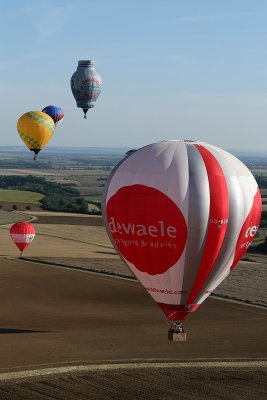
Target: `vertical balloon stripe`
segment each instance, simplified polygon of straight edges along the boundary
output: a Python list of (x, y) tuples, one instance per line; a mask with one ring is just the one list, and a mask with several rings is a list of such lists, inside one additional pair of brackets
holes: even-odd
[(253, 240), (257, 230), (260, 222), (262, 206), (260, 190), (258, 188), (256, 195), (255, 195), (253, 204), (251, 209), (243, 225), (237, 242), (235, 254), (233, 262), (230, 268), (231, 271), (236, 265), (240, 259), (247, 250), (250, 244)]
[(205, 145), (205, 147), (213, 154), (220, 164), (227, 182), (229, 197), (229, 221), (228, 221), (226, 234), (220, 251), (211, 272), (202, 288), (201, 293), (196, 297), (195, 302), (200, 304), (205, 300), (230, 272), (230, 267), (233, 261), (238, 238), (245, 220), (252, 207), (254, 197), (257, 190), (257, 185), (253, 177), (250, 172), (240, 160), (223, 150), (210, 145)]
[(189, 293), (191, 292), (193, 283), (197, 275), (198, 270), (203, 254), (203, 250), (206, 237), (206, 228), (209, 220), (210, 200), (209, 181), (206, 167), (202, 157), (198, 150), (193, 145), (188, 145), (187, 149), (189, 169), (189, 174), (190, 178), (188, 184), (188, 240), (187, 240), (183, 280), (182, 284), (183, 294), (181, 300), (181, 304), (186, 304)]
[(196, 298), (195, 301), (199, 304), (216, 288), (221, 281), (221, 276), (226, 276), (230, 271), (230, 265), (231, 265), (238, 236), (243, 223), (243, 214), (244, 204), (242, 192), (240, 185), (236, 177), (228, 177), (227, 181), (230, 201), (229, 208), (229, 219), (225, 236), (219, 253), (211, 271), (201, 291)]
[(221, 166), (213, 155), (203, 146), (196, 144), (195, 145), (202, 157), (206, 167), (209, 181), (210, 195), (210, 203), (209, 222), (207, 228), (207, 235), (203, 255), (193, 287), (188, 299), (188, 304), (193, 304), (195, 299), (205, 282), (213, 266), (221, 248), (225, 235), (228, 221), (229, 211), (229, 204), (227, 184)]
[[(234, 249), (232, 257), (223, 265), (218, 264), (215, 273), (211, 277), (209, 276), (208, 280), (205, 285), (206, 293), (197, 299), (197, 303), (201, 304), (209, 295), (227, 276), (237, 264), (242, 256), (244, 255), (251, 242), (253, 241), (256, 230), (260, 220), (261, 212), (261, 198), (259, 188), (254, 198), (253, 204), (250, 211), (243, 224), (238, 237), (238, 241), (237, 238), (234, 243)], [(231, 246), (232, 249), (232, 243)]]

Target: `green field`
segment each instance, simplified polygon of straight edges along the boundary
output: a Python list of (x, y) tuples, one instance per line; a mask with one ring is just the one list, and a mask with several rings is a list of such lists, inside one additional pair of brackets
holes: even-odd
[(41, 199), (44, 197), (42, 194), (34, 192), (8, 189), (0, 189), (0, 202), (9, 202), (18, 203), (39, 204)]
[(87, 196), (83, 196), (86, 201), (90, 203), (91, 202), (101, 202), (101, 195), (85, 195)]

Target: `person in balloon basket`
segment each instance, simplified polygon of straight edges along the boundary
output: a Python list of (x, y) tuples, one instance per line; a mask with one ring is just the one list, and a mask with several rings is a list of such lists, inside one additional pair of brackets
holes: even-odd
[(184, 331), (182, 323), (178, 321), (174, 321), (174, 323), (173, 321), (170, 329), (170, 332), (175, 333), (184, 333)]

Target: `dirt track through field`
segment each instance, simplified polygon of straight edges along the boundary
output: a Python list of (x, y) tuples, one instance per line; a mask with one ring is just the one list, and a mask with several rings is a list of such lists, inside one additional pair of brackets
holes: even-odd
[(165, 370), (177, 368), (181, 369), (189, 369), (194, 368), (203, 369), (222, 369), (229, 368), (236, 369), (267, 368), (267, 360), (257, 360), (247, 359), (238, 361), (228, 360), (221, 361), (215, 360), (207, 360), (170, 362), (166, 361), (160, 362), (156, 360), (148, 362), (109, 363), (102, 364), (98, 364), (63, 366), (47, 368), (31, 369), (26, 369), (19, 371), (8, 372), (0, 374), (0, 382), (4, 382), (32, 378), (45, 377), (65, 374), (82, 373), (102, 371), (132, 370), (165, 369)]
[(239, 366), (233, 363), (215, 368), (211, 365), (207, 367), (197, 365), (184, 367), (178, 364), (168, 368), (164, 368), (164, 364), (160, 367), (140, 368), (139, 364), (135, 368), (131, 368), (101, 369), (88, 371), (67, 373), (61, 375), (45, 376), (23, 380), (0, 383), (0, 399), (11, 400), (34, 400), (38, 399), (77, 400), (99, 399), (106, 400), (156, 400), (207, 400), (211, 399), (244, 400), (244, 399), (265, 400), (267, 392), (266, 375), (266, 368), (261, 365)]
[[(194, 399), (202, 391), (203, 399), (215, 398), (243, 399), (245, 394), (256, 400), (263, 399), (266, 394), (266, 364), (260, 361), (267, 358), (266, 333), (266, 310), (211, 299), (185, 322), (189, 340), (185, 343), (172, 343), (167, 340), (167, 325), (159, 310), (138, 283), (94, 275), (0, 258), (1, 286), (0, 313), (1, 317), (0, 344), (1, 349), (0, 368), (2, 380), (0, 384), (0, 399), (76, 399), (180, 399)], [(32, 377), (29, 371), (20, 376), (18, 371), (58, 367), (65, 368), (70, 365), (77, 368), (62, 369), (48, 375), (44, 372), (41, 376)], [(210, 369), (210, 364), (194, 365), (193, 359), (221, 360), (241, 360), (241, 364), (216, 364)], [(181, 360), (181, 365), (169, 367), (156, 363)], [(105, 366), (100, 368), (98, 363), (108, 365), (115, 362), (125, 365), (120, 368)], [(8, 371), (14, 374), (12, 380), (5, 379)], [(88, 363), (98, 365), (98, 370), (88, 367)], [(137, 365), (127, 367), (129, 361)], [(147, 363), (150, 359), (152, 363), (149, 369)], [(191, 363), (184, 367), (185, 360)]]

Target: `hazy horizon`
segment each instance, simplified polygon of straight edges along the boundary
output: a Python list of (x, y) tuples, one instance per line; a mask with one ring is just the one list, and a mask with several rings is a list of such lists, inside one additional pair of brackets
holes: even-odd
[[(47, 146), (42, 153), (42, 158), (45, 159), (45, 154), (46, 152), (50, 154), (56, 152), (64, 153), (64, 151), (71, 153), (71, 152), (76, 153), (85, 153), (87, 152), (91, 155), (95, 151), (99, 152), (103, 151), (106, 152), (111, 152), (115, 154), (124, 154), (128, 151), (134, 149), (129, 147), (104, 146), (86, 146), (82, 147), (76, 146), (66, 146), (60, 145), (62, 146)], [(230, 149), (224, 149), (227, 151), (237, 156), (238, 155), (246, 157), (246, 156), (250, 157), (254, 157), (267, 158), (267, 149), (265, 150), (254, 151)], [(25, 155), (32, 155), (26, 147), (25, 149), (23, 145), (19, 146), (0, 146), (0, 152), (18, 152), (25, 153)]]

